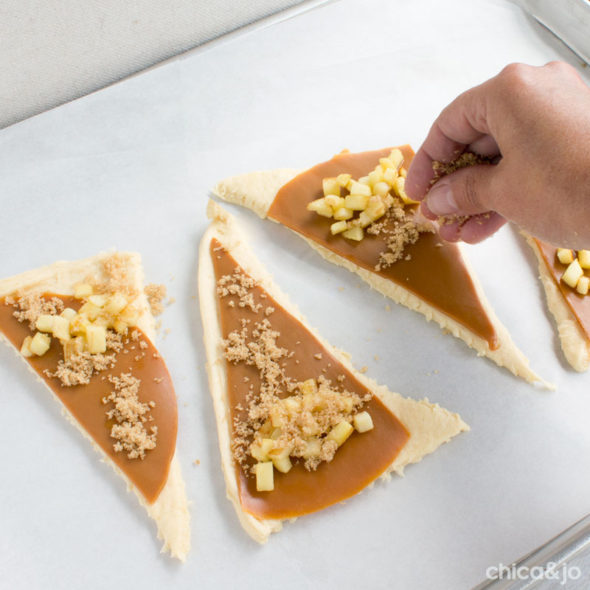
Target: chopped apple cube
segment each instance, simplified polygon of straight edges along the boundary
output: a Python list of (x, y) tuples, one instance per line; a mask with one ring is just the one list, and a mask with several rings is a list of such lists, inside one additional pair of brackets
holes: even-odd
[(316, 212), (318, 215), (330, 218), (333, 214), (333, 210), (331, 206), (327, 204), (324, 198), (319, 198), (307, 204), (307, 210)]
[(341, 187), (347, 187), (348, 184), (351, 180), (351, 174), (347, 174), (343, 173), (344, 174), (339, 174), (336, 178), (336, 179), (338, 183)]
[(590, 269), (590, 250), (579, 250), (578, 253), (578, 260), (580, 264), (580, 266), (584, 269)]
[(269, 413), (270, 420), (273, 427), (278, 429), (282, 427), (284, 423), (284, 417), (280, 407), (279, 406), (275, 406), (271, 408)]
[(282, 473), (286, 473), (291, 470), (292, 464), (289, 457), (290, 449), (287, 447), (283, 448), (275, 448), (269, 451), (268, 455), (272, 462), (275, 468)]
[(368, 185), (355, 181), (351, 181), (350, 186), (350, 194), (354, 195), (358, 195), (371, 196), (371, 189)]
[(118, 333), (116, 334), (125, 335), (128, 331), (128, 327), (127, 323), (119, 319), (117, 319), (113, 324), (113, 329)]
[(383, 170), (379, 167), (369, 173), (368, 177), (370, 186), (373, 187), (373, 191), (375, 186), (383, 180)]
[(384, 173), (383, 178), (384, 181), (391, 187), (398, 176), (398, 175), (396, 170), (392, 168), (387, 168)]
[(327, 204), (334, 210), (340, 207), (344, 206), (345, 203), (344, 198), (334, 195), (329, 195), (324, 198), (324, 199)]
[(34, 354), (38, 356), (42, 356), (49, 350), (51, 343), (51, 338), (46, 334), (40, 333), (42, 332), (37, 332), (34, 336), (29, 344), (29, 350)]
[(586, 276), (582, 276), (578, 281), (576, 287), (576, 291), (582, 295), (587, 295), (589, 290), (590, 282), (590, 278)]
[(60, 316), (70, 321), (75, 317), (77, 316), (77, 312), (73, 309), (68, 307), (69, 308), (65, 308), (61, 313)]
[(22, 344), (20, 351), (23, 356), (28, 358), (34, 355), (30, 348), (30, 345), (32, 341), (32, 337), (30, 336), (26, 336)]
[(401, 151), (397, 148), (392, 150), (389, 156), (389, 160), (392, 162), (394, 170), (398, 171), (401, 167), (404, 161), (404, 157)]
[(364, 228), (370, 225), (373, 221), (367, 214), (365, 211), (362, 211), (359, 216), (359, 227)]
[(353, 212), (352, 210), (348, 208), (343, 206), (336, 209), (335, 209), (333, 217), (337, 220), (347, 220), (353, 217)]
[(390, 188), (389, 184), (383, 181), (376, 184), (375, 184), (373, 188), (373, 192), (374, 194), (379, 196), (384, 197), (389, 194)]
[(268, 454), (274, 446), (274, 440), (265, 438), (261, 440), (258, 444), (254, 443), (250, 446), (250, 453), (253, 458), (260, 462), (269, 461)]
[(340, 406), (342, 410), (346, 413), (351, 413), (353, 409), (354, 405), (353, 399), (347, 396), (342, 396), (340, 400)]
[(295, 397), (287, 397), (282, 400), (282, 404), (286, 411), (290, 414), (296, 414), (301, 410), (301, 405), (299, 399)]
[(405, 167), (401, 167), (399, 171), (399, 176), (406, 178), (407, 176), (407, 171)]
[(394, 180), (393, 187), (394, 191), (402, 200), (406, 204), (416, 204), (419, 202), (409, 198), (405, 191), (405, 178), (400, 176)]
[(579, 279), (584, 275), (583, 271), (577, 259), (576, 259), (571, 263), (570, 263), (561, 278), (564, 282), (570, 286), (570, 287), (575, 288)]
[(331, 430), (326, 439), (336, 442), (338, 446), (341, 446), (348, 438), (352, 433), (354, 429), (350, 423), (346, 421), (341, 421)]
[(93, 294), (93, 289), (91, 285), (86, 283), (80, 283), (74, 286), (74, 298), (80, 299), (87, 298)]
[(56, 316), (54, 319), (52, 332), (54, 336), (63, 342), (67, 342), (70, 338), (70, 321), (65, 318), (66, 317)]
[(332, 235), (335, 235), (343, 232), (347, 230), (348, 226), (347, 222), (343, 220), (331, 224), (330, 229)]
[(321, 453), (321, 447), (322, 447), (320, 439), (316, 437), (312, 437), (306, 441), (306, 446), (302, 454), (303, 458), (308, 458), (319, 457)]
[(88, 351), (92, 354), (104, 353), (106, 350), (106, 328), (102, 326), (88, 325), (86, 329), (86, 339), (88, 347)]
[(574, 259), (574, 254), (571, 249), (561, 248), (557, 248), (557, 257), (559, 261), (563, 264), (570, 264)]
[(365, 211), (368, 217), (374, 221), (385, 215), (386, 209), (384, 202), (378, 196), (374, 196), (369, 199), (369, 203)]
[(302, 394), (315, 394), (317, 391), (317, 385), (315, 379), (311, 378), (298, 384), (299, 389)]
[(124, 322), (129, 326), (136, 326), (140, 315), (137, 309), (130, 303), (120, 314), (118, 319)]
[(345, 207), (349, 209), (354, 211), (356, 210), (360, 211), (364, 210), (367, 206), (370, 197), (366, 195), (354, 195), (350, 194), (345, 197)]
[(120, 293), (116, 293), (109, 298), (104, 306), (104, 311), (115, 316), (117, 315), (127, 306), (128, 302), (127, 298), (124, 294)]
[(336, 178), (330, 177), (332, 178), (324, 178), (322, 182), (323, 192), (325, 196), (331, 195), (340, 196), (341, 187)]
[(87, 302), (80, 308), (79, 313), (81, 315), (85, 315), (90, 321), (94, 321), (98, 316), (101, 312), (101, 308), (97, 306), (90, 302)]
[(64, 354), (64, 358), (67, 360), (71, 359), (71, 357), (80, 353), (84, 351), (84, 337), (79, 336), (71, 339), (69, 341), (65, 342), (63, 346)]
[(356, 241), (360, 241), (363, 239), (364, 233), (362, 228), (358, 226), (354, 226), (342, 233), (343, 237), (352, 240)]
[(354, 427), (359, 433), (363, 433), (372, 430), (374, 426), (372, 419), (370, 415), (366, 410), (355, 415), (353, 419)]
[(258, 462), (255, 467), (256, 481), (256, 488), (258, 492), (267, 491), (272, 491), (274, 488), (274, 474), (273, 463), (270, 461)]
[(70, 332), (74, 335), (80, 335), (86, 333), (86, 329), (90, 323), (85, 315), (77, 315), (70, 321)]
[(359, 183), (369, 186), (371, 185), (369, 175), (361, 177), (358, 180)]
[(52, 332), (53, 328), (53, 324), (55, 316), (47, 314), (40, 314), (35, 324), (36, 329), (42, 332)]
[(88, 297), (88, 301), (97, 307), (101, 308), (106, 304), (107, 300), (106, 296), (102, 295), (90, 295), (92, 296)]

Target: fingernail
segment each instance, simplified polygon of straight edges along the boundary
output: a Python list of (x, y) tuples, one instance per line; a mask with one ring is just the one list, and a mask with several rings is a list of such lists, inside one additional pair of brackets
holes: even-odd
[(433, 213), (439, 216), (456, 213), (458, 212), (458, 208), (452, 193), (452, 189), (450, 183), (442, 181), (439, 181), (429, 192), (427, 196), (427, 202), (429, 210)]

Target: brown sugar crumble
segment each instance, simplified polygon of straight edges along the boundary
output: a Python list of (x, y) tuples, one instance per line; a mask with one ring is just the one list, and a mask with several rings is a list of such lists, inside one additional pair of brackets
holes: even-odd
[(57, 315), (63, 311), (64, 307), (63, 301), (57, 297), (53, 297), (49, 299), (44, 298), (40, 292), (28, 292), (21, 294), (17, 293), (12, 297), (5, 297), (5, 303), (15, 307), (14, 316), (20, 323), (28, 322), (31, 330), (34, 330), (36, 322), (40, 315), (44, 314), (53, 315)]
[(157, 316), (163, 313), (164, 309), (163, 301), (165, 298), (167, 293), (165, 285), (152, 283), (145, 286), (144, 291), (148, 301), (153, 316)]
[(253, 294), (249, 290), (256, 285), (254, 280), (239, 269), (236, 268), (233, 274), (221, 277), (217, 283), (217, 295), (220, 297), (237, 296), (238, 300), (237, 305), (242, 308), (248, 308), (257, 314), (263, 307), (262, 303), (255, 303)]
[(109, 376), (109, 381), (113, 386), (112, 392), (102, 400), (103, 404), (111, 403), (113, 407), (106, 412), (107, 418), (118, 422), (112, 426), (110, 436), (117, 441), (113, 445), (114, 452), (126, 452), (129, 459), (139, 458), (143, 460), (147, 451), (155, 448), (158, 430), (157, 426), (146, 427), (146, 423), (154, 420), (149, 413), (151, 408), (155, 406), (154, 402), (143, 403), (139, 400), (138, 395), (141, 381), (129, 373), (122, 373), (120, 377)]

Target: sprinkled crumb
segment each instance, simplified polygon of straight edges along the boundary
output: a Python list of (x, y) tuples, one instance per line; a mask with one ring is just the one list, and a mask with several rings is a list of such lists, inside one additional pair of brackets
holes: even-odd
[(322, 353), (317, 353), (313, 355), (316, 360), (322, 360)]
[(117, 441), (113, 445), (114, 452), (126, 452), (128, 459), (134, 459), (139, 458), (143, 460), (147, 451), (156, 448), (157, 426), (149, 426), (149, 433), (145, 424), (153, 419), (149, 414), (150, 409), (155, 406), (154, 402), (142, 403), (138, 397), (140, 385), (140, 380), (128, 373), (122, 373), (120, 377), (109, 376), (109, 381), (114, 387), (113, 391), (102, 399), (103, 404), (111, 403), (113, 407), (106, 412), (107, 418), (118, 422), (112, 426), (110, 436)]
[(144, 291), (147, 297), (150, 308), (153, 316), (159, 316), (164, 310), (163, 300), (166, 296), (166, 287), (161, 284), (158, 284), (151, 283), (145, 286)]
[(15, 307), (14, 316), (20, 323), (28, 322), (31, 330), (35, 329), (35, 324), (40, 314), (57, 315), (63, 311), (64, 305), (60, 298), (54, 297), (48, 300), (42, 296), (40, 292), (30, 292), (28, 293), (16, 293), (14, 297), (6, 298), (5, 301)]
[(360, 368), (359, 372), (362, 373), (366, 373), (368, 371), (368, 367), (366, 366), (364, 366)]
[(197, 466), (200, 465), (200, 461), (199, 459), (195, 459), (193, 462), (193, 465)]
[(217, 293), (219, 297), (237, 296), (238, 300), (238, 306), (242, 308), (248, 308), (257, 313), (263, 306), (261, 303), (255, 304), (253, 295), (249, 290), (257, 284), (253, 279), (244, 273), (240, 269), (236, 269), (232, 275), (226, 275), (220, 278), (217, 284)]

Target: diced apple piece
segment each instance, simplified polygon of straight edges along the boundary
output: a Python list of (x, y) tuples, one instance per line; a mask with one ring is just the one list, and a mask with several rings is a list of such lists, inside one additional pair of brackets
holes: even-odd
[(284, 423), (284, 417), (280, 407), (279, 406), (275, 406), (271, 408), (269, 415), (271, 423), (274, 428), (281, 428)]
[(47, 314), (41, 314), (37, 319), (35, 326), (38, 331), (45, 332), (52, 332), (54, 320), (56, 316), (54, 316)]
[(351, 180), (351, 176), (352, 175), (343, 173), (344, 174), (339, 174), (336, 178), (336, 179), (338, 183), (341, 187), (347, 187), (348, 184)]
[(394, 191), (402, 200), (406, 204), (416, 204), (419, 202), (409, 198), (405, 191), (405, 178), (400, 176), (394, 180), (393, 187)]
[(331, 430), (326, 439), (336, 442), (338, 446), (341, 446), (348, 438), (352, 433), (354, 429), (350, 423), (346, 421), (341, 421)]
[(117, 315), (127, 306), (128, 302), (127, 298), (124, 294), (120, 293), (116, 293), (109, 297), (104, 307), (104, 311), (115, 316)]
[(348, 414), (352, 412), (354, 405), (353, 399), (347, 396), (342, 396), (340, 400), (340, 406), (343, 411)]
[(62, 343), (67, 342), (70, 338), (70, 321), (65, 318), (57, 315), (54, 319), (52, 332), (54, 336), (59, 339)]
[(371, 189), (368, 185), (355, 181), (351, 181), (350, 186), (350, 194), (354, 195), (358, 195), (371, 196)]
[(583, 271), (577, 259), (576, 259), (571, 263), (570, 263), (561, 278), (564, 282), (570, 286), (570, 287), (575, 288), (579, 279), (584, 275)]
[(80, 283), (74, 286), (74, 298), (80, 299), (87, 298), (93, 294), (93, 289), (91, 285), (86, 283)]
[(379, 196), (384, 197), (389, 194), (390, 188), (389, 184), (383, 181), (376, 184), (375, 184), (373, 188), (373, 192), (374, 194)]
[(367, 214), (365, 211), (362, 211), (359, 216), (358, 220), (360, 228), (364, 228), (370, 225), (373, 221)]
[(358, 180), (359, 183), (369, 186), (371, 185), (369, 175), (361, 177)]
[(23, 356), (27, 358), (31, 357), (34, 353), (30, 350), (30, 345), (32, 341), (32, 337), (30, 336), (26, 336), (22, 344), (20, 351)]
[(327, 204), (324, 198), (319, 198), (307, 204), (307, 210), (316, 212), (318, 215), (330, 218), (333, 214), (333, 210), (331, 206)]
[(387, 168), (384, 173), (383, 175), (383, 179), (389, 186), (393, 186), (393, 184), (398, 176), (397, 172), (395, 169), (391, 168)]
[(88, 297), (88, 301), (97, 307), (101, 308), (105, 305), (107, 301), (107, 297), (103, 295), (90, 295), (92, 296)]
[(101, 308), (97, 306), (90, 302), (87, 302), (80, 308), (79, 313), (81, 315), (85, 315), (90, 321), (94, 321), (98, 316), (101, 312)]
[(407, 171), (405, 167), (401, 167), (399, 171), (399, 176), (406, 178), (407, 176)]
[(369, 203), (365, 211), (368, 217), (374, 221), (378, 219), (384, 215), (386, 211), (385, 205), (381, 199), (376, 196), (374, 196), (369, 199)]
[(404, 161), (404, 157), (401, 151), (397, 148), (392, 150), (389, 156), (389, 160), (392, 162), (393, 168), (398, 172)]
[(334, 216), (333, 214), (334, 219), (339, 220), (347, 220), (352, 218), (353, 216), (353, 211), (350, 209), (346, 207), (340, 207), (334, 211)]
[(590, 278), (586, 276), (582, 276), (578, 281), (576, 287), (576, 291), (582, 295), (587, 295), (589, 290), (590, 282)]
[(88, 347), (88, 351), (92, 354), (97, 354), (106, 352), (106, 328), (102, 326), (88, 325), (86, 329), (86, 339)]
[(282, 400), (282, 404), (286, 412), (293, 415), (298, 413), (301, 409), (301, 405), (299, 399), (295, 397), (287, 397)]
[(340, 196), (341, 187), (336, 178), (330, 177), (332, 178), (324, 178), (322, 182), (324, 196), (333, 195)]
[(354, 426), (358, 433), (363, 433), (372, 430), (374, 426), (372, 419), (370, 415), (366, 410), (355, 415), (353, 419)]
[(70, 321), (70, 332), (74, 335), (78, 335), (85, 334), (87, 328), (90, 323), (85, 315), (77, 315)]
[(250, 447), (250, 453), (253, 458), (260, 462), (264, 462), (269, 460), (268, 455), (269, 451), (271, 451), (274, 446), (274, 441), (271, 439), (262, 439), (259, 444), (253, 443)]
[(69, 321), (73, 320), (73, 318), (77, 316), (77, 312), (73, 309), (68, 307), (69, 308), (65, 308), (61, 313), (60, 316), (68, 320)]
[(275, 468), (282, 473), (286, 473), (291, 470), (292, 466), (289, 455), (290, 451), (291, 450), (287, 447), (283, 448), (275, 448), (269, 451), (268, 455), (272, 462)]
[(306, 445), (305, 449), (302, 454), (303, 458), (308, 458), (319, 457), (321, 453), (321, 447), (322, 447), (320, 439), (316, 437), (312, 437), (306, 441)]
[(324, 199), (327, 204), (334, 210), (340, 207), (344, 206), (345, 200), (344, 202), (344, 198), (334, 195), (329, 195), (324, 198)]
[(317, 391), (317, 385), (315, 379), (311, 378), (298, 384), (299, 389), (302, 394), (315, 394)]
[(561, 264), (570, 264), (574, 259), (574, 254), (571, 249), (561, 248), (557, 248), (557, 257)]
[(128, 327), (127, 323), (119, 319), (117, 319), (113, 324), (113, 329), (118, 333), (116, 334), (124, 335), (128, 332)]
[(590, 250), (579, 250), (578, 253), (578, 260), (580, 264), (580, 266), (584, 269), (590, 269)]
[(368, 177), (370, 186), (373, 187), (373, 191), (375, 186), (383, 180), (383, 170), (379, 167), (376, 168), (376, 169), (369, 173)]
[(273, 441), (278, 439), (281, 436), (282, 432), (281, 428), (279, 427), (273, 427), (271, 432), (270, 433), (270, 439), (274, 440)]
[(120, 314), (118, 319), (124, 322), (131, 327), (137, 325), (139, 318), (139, 313), (137, 309), (130, 303)]
[(354, 226), (342, 233), (343, 237), (352, 240), (356, 241), (360, 241), (363, 239), (364, 233), (362, 228), (358, 226)]
[(345, 220), (341, 221), (339, 221), (332, 224), (331, 223), (330, 230), (332, 235), (335, 235), (343, 232), (347, 230), (348, 226)]
[(345, 197), (345, 207), (351, 210), (356, 211), (354, 210), (361, 211), (365, 209), (369, 201), (370, 196), (364, 195), (360, 195), (356, 194), (354, 195), (350, 194)]
[(73, 356), (78, 354), (84, 351), (84, 341), (83, 337), (79, 336), (70, 340), (65, 342), (63, 347), (65, 360), (69, 360)]
[(29, 350), (34, 354), (38, 356), (42, 356), (49, 350), (51, 343), (51, 338), (46, 334), (40, 333), (42, 332), (37, 332), (32, 339), (29, 345)]
[(256, 481), (256, 488), (258, 492), (271, 491), (274, 489), (274, 474), (273, 463), (269, 461), (257, 463), (255, 467)]

